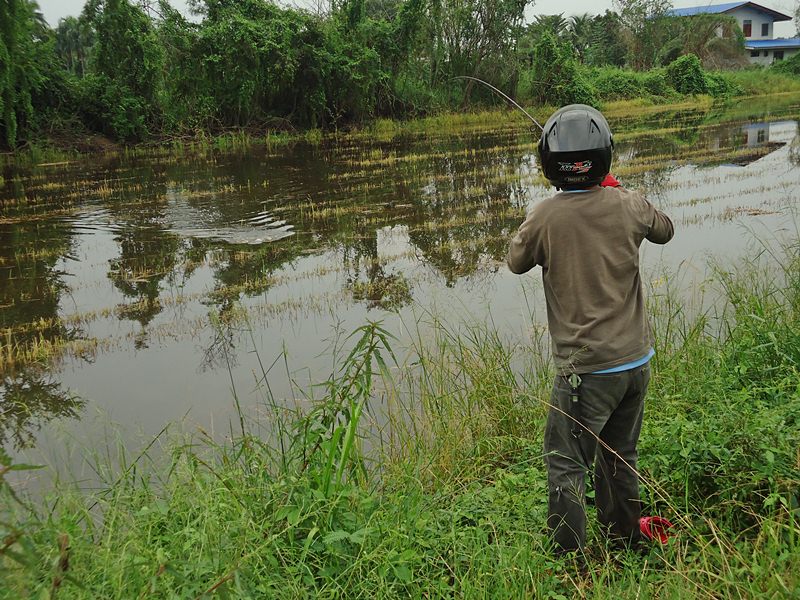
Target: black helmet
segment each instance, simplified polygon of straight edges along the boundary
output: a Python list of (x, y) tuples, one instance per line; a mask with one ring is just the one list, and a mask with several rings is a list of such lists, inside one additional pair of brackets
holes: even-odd
[(538, 148), (543, 174), (554, 186), (560, 189), (567, 187), (582, 187), (600, 183), (610, 171), (613, 146), (613, 138), (608, 124), (604, 116), (597, 110), (587, 105), (573, 104), (561, 108), (552, 115), (545, 124)]

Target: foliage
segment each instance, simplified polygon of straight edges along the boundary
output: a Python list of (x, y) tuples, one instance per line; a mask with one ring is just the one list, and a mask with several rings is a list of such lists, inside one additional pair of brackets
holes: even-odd
[(579, 68), (571, 47), (566, 43), (559, 41), (546, 29), (539, 37), (531, 52), (531, 69), (524, 74), (520, 89), (520, 96), (535, 103), (557, 105), (561, 105), (573, 103), (596, 104), (594, 91)]
[(55, 51), (69, 72), (81, 77), (89, 73), (89, 57), (95, 42), (95, 32), (91, 25), (85, 17), (79, 18), (70, 16), (60, 20), (55, 32)]
[(53, 37), (39, 10), (37, 3), (31, 0), (0, 0), (0, 139), (3, 144), (14, 147), (20, 138), (25, 139), (47, 117), (50, 110), (65, 98), (65, 85), (63, 76), (57, 69), (53, 46)]
[[(495, 2), (486, 2), (479, 0), (432, 0), (429, 4), (425, 36), (428, 40), (427, 60), (430, 71), (430, 82), (439, 83), (461, 75), (484, 78), (498, 87), (507, 87), (508, 81), (514, 78), (512, 57), (515, 41), (523, 21), (525, 8), (530, 0), (499, 0)], [(468, 102), (475, 83), (468, 81), (463, 98), (464, 103)]]
[(666, 76), (672, 87), (682, 94), (700, 94), (708, 92), (708, 83), (699, 59), (696, 55), (688, 54), (680, 57), (671, 63), (666, 68)]
[(735, 18), (729, 15), (719, 14), (700, 14), (686, 17), (664, 17), (659, 22), (665, 40), (660, 49), (657, 60), (658, 64), (667, 64), (684, 54), (695, 54), (706, 68), (740, 67), (747, 64), (744, 52), (744, 36)]
[(789, 75), (800, 76), (800, 53), (796, 53), (787, 59), (779, 61), (776, 61), (771, 65), (770, 70), (775, 72)]
[(601, 15), (597, 15), (592, 19), (584, 54), (584, 62), (589, 65), (596, 66), (607, 65), (611, 66), (622, 67), (625, 63), (627, 49), (619, 16), (613, 12), (607, 10)]
[[(742, 34), (729, 16), (707, 15), (679, 19), (665, 16), (669, 0), (618, 0), (616, 10), (593, 16), (537, 15), (529, 26), (522, 25), (529, 0), (493, 2), (450, 0), (343, 0), (315, 13), (265, 0), (192, 0), (191, 7), (200, 20), (188, 20), (164, 0), (87, 0), (81, 16), (62, 19), (55, 31), (47, 27), (34, 0), (0, 0), (0, 140), (10, 148), (47, 137), (56, 140), (99, 132), (117, 140), (135, 142), (164, 136), (219, 132), (238, 127), (259, 138), (267, 130), (284, 132), (299, 128), (333, 129), (378, 118), (403, 118), (499, 102), (489, 89), (453, 78), (461, 75), (478, 76), (520, 100), (549, 104), (629, 97), (635, 90), (651, 99), (668, 98), (676, 84), (657, 69), (643, 79), (628, 73), (591, 71), (599, 66), (654, 70), (688, 52), (697, 55), (703, 65), (715, 69), (742, 66)], [(733, 85), (731, 76), (713, 75), (706, 81), (710, 94), (728, 96), (758, 87)]]
[(141, 8), (132, 4), (129, 0), (98, 0), (87, 5), (84, 14), (96, 34), (96, 45), (92, 53), (92, 71), (82, 82), (83, 104), (87, 119), (92, 126), (123, 140), (139, 140), (144, 138), (160, 117), (159, 82), (163, 61), (163, 53), (151, 21)]
[(722, 72), (716, 72), (712, 73), (705, 73), (707, 93), (716, 98), (727, 98), (742, 94), (743, 90), (735, 81)]
[(537, 44), (544, 33), (548, 33), (561, 43), (568, 44), (572, 47), (576, 58), (581, 63), (594, 66), (612, 65), (622, 67), (625, 61), (626, 49), (621, 24), (617, 14), (607, 10), (604, 14), (593, 16), (587, 14), (574, 16), (567, 20), (562, 14), (552, 15), (537, 15), (532, 22), (521, 34), (517, 47), (524, 61), (529, 65), (532, 48)]
[(627, 37), (627, 63), (636, 69), (646, 69), (657, 65), (657, 56), (665, 41), (665, 32), (662, 25), (662, 21), (671, 7), (671, 0), (614, 0), (614, 4)]
[[(585, 71), (587, 78), (596, 91), (598, 98), (603, 101), (645, 99), (659, 102), (676, 98), (680, 95), (668, 80), (665, 69), (655, 69), (644, 72), (608, 67), (603, 68), (590, 68)], [(728, 80), (716, 74), (710, 77), (723, 79), (719, 84), (721, 90), (738, 89), (732, 82), (728, 88)]]

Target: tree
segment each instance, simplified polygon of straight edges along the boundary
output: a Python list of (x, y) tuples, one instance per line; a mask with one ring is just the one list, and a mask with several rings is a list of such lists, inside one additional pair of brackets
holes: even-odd
[(592, 42), (593, 24), (592, 16), (587, 13), (582, 15), (574, 15), (570, 17), (568, 29), (570, 39), (576, 52), (577, 57), (581, 62), (585, 62), (586, 54)]
[(60, 89), (57, 78), (52, 36), (37, 3), (31, 0), (0, 0), (0, 137), (7, 146), (14, 148), (21, 134), (26, 135), (37, 126), (37, 106), (40, 101), (46, 106), (55, 101)]
[(796, 29), (797, 36), (800, 37), (800, 1), (798, 1), (795, 7), (794, 12), (794, 18)]
[(604, 14), (594, 16), (591, 23), (589, 44), (584, 53), (584, 62), (589, 65), (596, 66), (608, 65), (622, 67), (625, 62), (627, 49), (619, 16), (614, 12), (607, 10)]
[[(514, 49), (514, 41), (523, 22), (524, 10), (531, 0), (498, 0), (494, 2), (479, 0), (431, 0), (427, 22), (429, 27), (431, 76), (432, 83), (458, 75), (466, 75), (486, 78), (496, 83), (503, 84), (499, 79), (510, 72), (508, 68)], [(472, 81), (466, 85), (465, 102), (472, 89)]]
[(152, 22), (142, 9), (126, 0), (90, 0), (84, 8), (83, 16), (93, 27), (96, 33), (96, 44), (92, 56), (92, 73), (86, 85), (84, 103), (87, 107), (87, 115), (96, 127), (124, 140), (139, 140), (145, 137), (160, 113), (159, 91), (158, 87), (163, 61), (163, 52), (156, 35)]
[(704, 65), (710, 68), (720, 68), (745, 65), (744, 48), (744, 36), (735, 18), (729, 15), (719, 14), (700, 14), (686, 17), (663, 17), (660, 22), (664, 36), (663, 44), (657, 54), (656, 65), (667, 65), (682, 55), (695, 54)]
[(672, 7), (671, 0), (612, 0), (628, 38), (628, 64), (637, 69), (646, 69), (651, 67), (655, 64), (659, 50), (663, 46), (664, 32), (660, 24), (661, 20)]
[(0, 123), (4, 134), (3, 139), (8, 146), (13, 147), (16, 141), (17, 123), (15, 107), (15, 82), (13, 65), (17, 49), (19, 36), (17, 20), (17, 16), (21, 3), (17, 0), (0, 0), (0, 114), (1, 118)]
[(529, 30), (533, 37), (537, 37), (546, 31), (550, 33), (556, 38), (561, 38), (569, 31), (570, 21), (564, 18), (563, 14), (555, 14), (553, 15), (536, 15), (532, 24), (530, 25)]
[(695, 54), (686, 54), (669, 64), (666, 69), (666, 76), (670, 84), (681, 94), (701, 94), (708, 92), (708, 84), (699, 59)]
[(79, 77), (85, 76), (88, 72), (89, 57), (95, 41), (94, 31), (85, 18), (78, 18), (70, 16), (60, 20), (55, 33), (55, 50), (68, 70)]
[(572, 47), (567, 41), (559, 40), (549, 31), (544, 30), (532, 49), (532, 68), (524, 74), (521, 95), (538, 104), (563, 105), (573, 103), (596, 104), (596, 99), (592, 88), (580, 72)]

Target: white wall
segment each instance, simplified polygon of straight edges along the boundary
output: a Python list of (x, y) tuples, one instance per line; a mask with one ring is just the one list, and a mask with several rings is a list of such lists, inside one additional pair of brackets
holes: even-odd
[[(772, 39), (774, 35), (773, 18), (761, 12), (749, 7), (740, 7), (725, 14), (730, 15), (737, 19), (739, 25), (743, 30), (743, 24), (744, 20), (751, 20), (752, 24), (752, 35), (746, 38), (755, 40), (760, 39)], [(768, 35), (761, 36), (762, 24), (768, 23)]]
[[(761, 49), (758, 57), (750, 57), (750, 50), (745, 51), (750, 63), (764, 66), (768, 66), (772, 64), (774, 59), (774, 50), (772, 49), (767, 50)], [(800, 51), (800, 49), (784, 49), (784, 59), (787, 59)], [(767, 56), (763, 56), (766, 51)]]

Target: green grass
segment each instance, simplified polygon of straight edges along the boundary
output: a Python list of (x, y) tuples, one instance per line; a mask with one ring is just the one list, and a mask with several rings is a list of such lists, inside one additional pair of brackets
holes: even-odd
[(752, 68), (739, 71), (724, 72), (724, 76), (740, 88), (744, 96), (760, 96), (800, 91), (800, 77), (781, 72), (775, 69)]
[[(84, 492), (64, 482), (29, 508), (4, 485), (0, 505), (0, 598), (224, 598), (297, 597), (782, 598), (800, 595), (800, 422), (800, 250), (796, 242), (776, 252), (764, 246), (761, 258), (732, 272), (718, 267), (708, 286), (720, 297), (707, 308), (685, 306), (668, 283), (680, 280), (676, 273), (650, 292), (657, 350), (640, 447), (645, 513), (666, 515), (679, 525), (674, 540), (644, 556), (614, 553), (592, 527), (587, 548), (588, 573), (577, 573), (569, 560), (552, 558), (545, 539), (546, 483), (540, 448), (551, 371), (541, 352), (541, 333), (510, 339), (499, 334), (491, 322), (454, 326), (425, 313), (406, 327), (411, 346), (404, 349), (380, 324), (368, 324), (337, 344), (339, 367), (317, 392), (311, 409), (296, 412), (278, 405), (265, 386), (264, 399), (274, 417), (269, 424), (239, 420), (229, 442), (219, 443), (202, 434), (169, 440), (162, 460), (150, 459), (149, 450), (117, 467), (100, 462), (96, 468), (109, 481), (100, 491)], [(13, 468), (6, 457), (0, 478)]]

